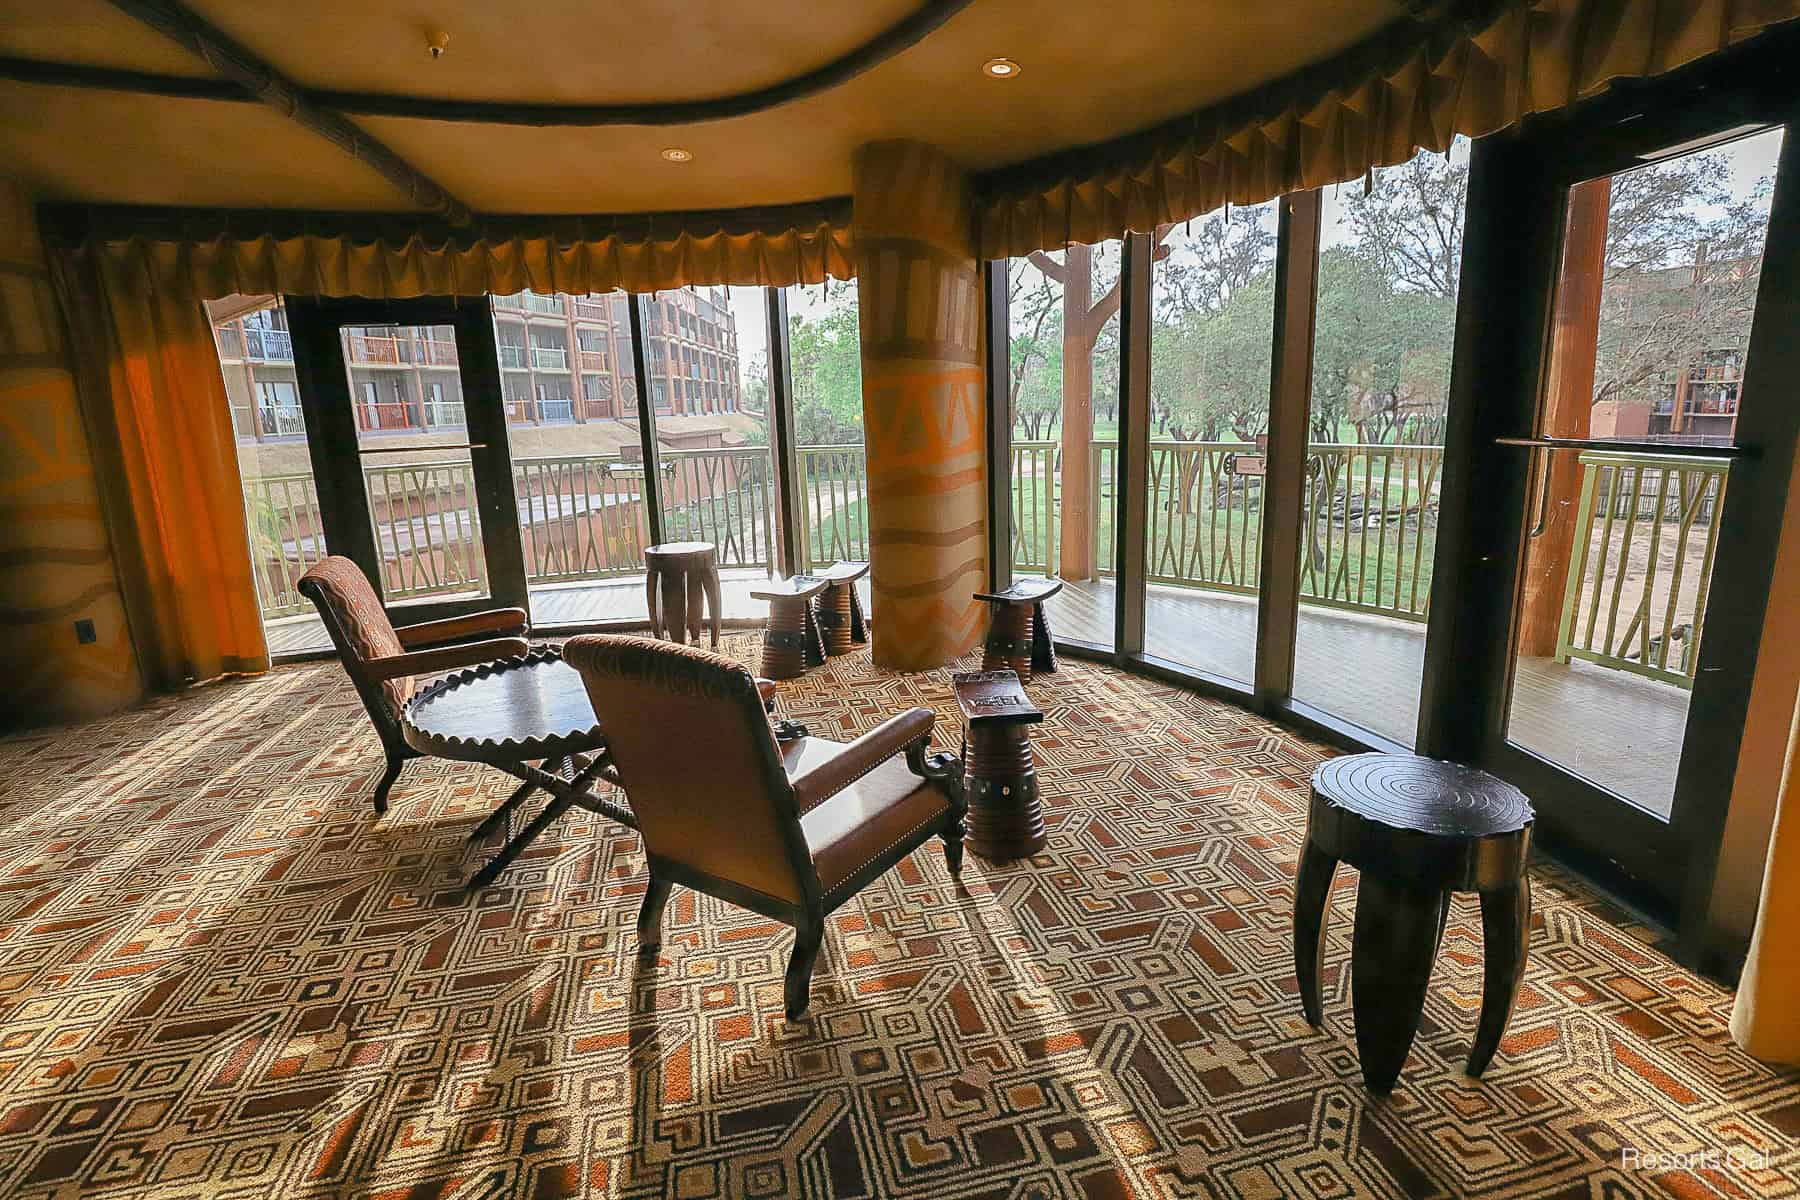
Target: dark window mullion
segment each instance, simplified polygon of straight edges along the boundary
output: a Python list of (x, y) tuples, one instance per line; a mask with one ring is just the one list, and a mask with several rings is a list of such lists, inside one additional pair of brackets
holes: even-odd
[(663, 541), (663, 518), (660, 493), (660, 453), (656, 436), (654, 405), (651, 400), (646, 333), (646, 309), (650, 298), (633, 294), (629, 308), (629, 322), (632, 341), (641, 450), (644, 468), (644, 480), (641, 492), (641, 503), (646, 506), (645, 516), (650, 542), (653, 546)]
[(1145, 648), (1146, 548), (1148, 504), (1149, 406), (1153, 280), (1152, 235), (1128, 234), (1122, 248), (1119, 404), (1119, 431), (1115, 467), (1114, 540), (1115, 562), (1115, 610), (1114, 651), (1119, 656), (1139, 656)]

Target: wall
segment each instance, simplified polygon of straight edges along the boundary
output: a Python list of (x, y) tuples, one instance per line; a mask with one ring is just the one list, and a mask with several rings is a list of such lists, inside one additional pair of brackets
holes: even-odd
[[(0, 178), (0, 680), (0, 730), (84, 718), (116, 710), (137, 701), (142, 691), (101, 510), (58, 311), (37, 233), (32, 197), (16, 182)], [(78, 619), (92, 619), (96, 641), (81, 645), (73, 626)]]

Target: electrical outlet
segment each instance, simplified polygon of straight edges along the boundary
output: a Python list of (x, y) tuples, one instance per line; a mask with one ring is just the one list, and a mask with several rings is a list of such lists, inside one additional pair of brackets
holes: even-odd
[(74, 627), (78, 644), (90, 644), (96, 642), (97, 636), (94, 620), (87, 618), (75, 620)]

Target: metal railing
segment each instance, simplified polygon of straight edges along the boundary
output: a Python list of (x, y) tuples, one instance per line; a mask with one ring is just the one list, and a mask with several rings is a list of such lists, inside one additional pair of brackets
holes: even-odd
[(566, 371), (568, 363), (567, 353), (564, 348), (536, 346), (531, 349), (534, 368), (542, 370)]
[(1560, 618), (1556, 662), (1582, 659), (1691, 689), (1703, 629), (1729, 460), (1587, 450), (1578, 457), (1583, 470), (1573, 549)]
[[(1301, 597), (1308, 603), (1423, 621), (1427, 616), (1442, 447), (1314, 443), (1309, 445), (1304, 518), (1306, 537), (1300, 575)], [(1146, 572), (1150, 583), (1251, 594), (1259, 587), (1263, 481), (1259, 448), (1251, 442), (1191, 442), (1160, 440), (1149, 443)], [(1016, 570), (1055, 573), (1060, 566), (1061, 453), (1058, 441), (1013, 441), (1013, 562)], [(1114, 557), (1112, 504), (1117, 441), (1100, 439), (1090, 444), (1090, 532), (1097, 575), (1111, 576)]]
[(662, 451), (663, 476), (660, 488), (664, 517), (664, 537), (670, 540), (700, 540), (714, 544), (719, 566), (768, 567), (774, 562), (775, 533), (770, 452), (766, 447), (688, 449)]
[(801, 526), (805, 529), (805, 558), (811, 567), (825, 567), (838, 560), (866, 561), (870, 557), (867, 509), (867, 467), (865, 446), (860, 444), (798, 447)]
[[(1442, 448), (1316, 443), (1309, 447), (1300, 584), (1305, 602), (1423, 622), (1428, 609)], [(1259, 584), (1263, 482), (1257, 448), (1248, 442), (1158, 442), (1151, 443), (1146, 567), (1152, 583), (1229, 592), (1252, 593)], [(513, 471), (530, 582), (602, 579), (640, 573), (647, 527), (641, 509), (641, 464), (612, 455), (517, 458)], [(370, 495), (392, 496), (376, 517), (399, 525), (383, 532), (384, 586), (395, 597), (434, 594), (479, 582), (481, 554), (467, 461), (370, 468)], [(771, 568), (776, 537), (770, 458), (766, 446), (664, 451), (661, 488), (666, 537), (714, 542), (721, 566)], [(859, 444), (799, 447), (797, 488), (806, 560), (811, 567), (869, 556), (866, 449)], [(1013, 443), (1013, 554), (1017, 570), (1055, 573), (1060, 562), (1060, 445), (1052, 440)], [(1090, 446), (1090, 533), (1099, 574), (1110, 576), (1114, 559), (1113, 497), (1116, 442), (1101, 440)], [(273, 494), (251, 492), (275, 480), (246, 483), (246, 504), (271, 509), (272, 528), (293, 524)], [(294, 612), (291, 584), (264, 597), (268, 616)], [(290, 551), (285, 556), (295, 575), (312, 561)]]

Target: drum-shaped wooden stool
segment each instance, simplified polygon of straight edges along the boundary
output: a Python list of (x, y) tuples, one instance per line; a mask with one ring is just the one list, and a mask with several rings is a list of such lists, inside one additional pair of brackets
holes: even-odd
[(1418, 756), (1370, 754), (1334, 758), (1314, 771), (1306, 839), (1299, 860), (1294, 903), (1294, 961), (1304, 1015), (1315, 1027), (1323, 1022), (1320, 983), (1332, 877), (1340, 860), (1360, 869), (1350, 971), (1355, 1034), (1365, 1084), (1376, 1093), (1392, 1090), (1414, 1039), (1453, 891), (1478, 892), (1482, 913), (1485, 970), (1481, 1015), (1465, 1067), (1475, 1077), (1488, 1066), (1506, 1027), (1526, 964), (1531, 898), (1525, 868), (1534, 813), (1521, 791), (1484, 771)]
[(773, 582), (751, 591), (752, 598), (769, 600), (770, 614), (765, 634), (761, 674), (769, 679), (783, 680), (801, 677), (807, 667), (824, 663), (825, 651), (812, 601), (827, 588), (827, 581), (819, 577), (796, 576)]
[(718, 650), (720, 642), (722, 598), (714, 545), (706, 542), (674, 542), (645, 548), (647, 610), (654, 637), (699, 644), (704, 625), (710, 624), (711, 648)]
[(967, 847), (979, 856), (1000, 862), (1028, 856), (1043, 848), (1046, 838), (1028, 727), (1043, 720), (1043, 713), (1027, 698), (1017, 674), (1009, 669), (953, 674), (951, 685), (968, 730), (965, 789), (968, 802)]
[(855, 582), (868, 574), (870, 567), (867, 562), (838, 562), (815, 576), (828, 584), (815, 603), (817, 619), (823, 637), (825, 654), (834, 656), (843, 654), (868, 641), (867, 626)]
[(983, 653), (983, 671), (1005, 668), (1015, 671), (1022, 682), (1028, 682), (1034, 671), (1053, 674), (1057, 668), (1054, 646), (1044, 610), (1044, 601), (1062, 590), (1063, 581), (1049, 578), (1029, 578), (1016, 581), (1003, 592), (975, 593), (975, 599), (989, 603), (991, 612), (990, 627)]

